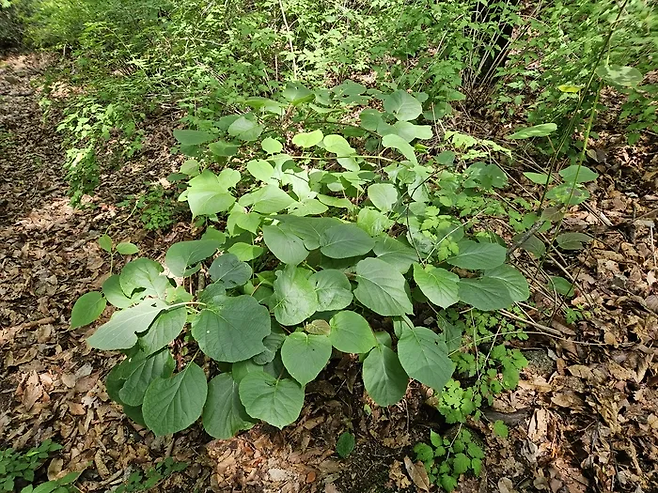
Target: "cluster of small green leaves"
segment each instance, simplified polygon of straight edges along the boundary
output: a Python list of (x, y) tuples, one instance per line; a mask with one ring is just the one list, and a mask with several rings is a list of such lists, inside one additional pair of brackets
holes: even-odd
[(471, 472), (476, 476), (480, 475), (482, 468), (482, 461), (485, 456), (481, 446), (476, 442), (468, 429), (461, 427), (452, 438), (442, 437), (433, 431), (430, 432), (430, 444), (419, 442), (414, 448), (416, 459), (422, 461), (427, 471), (431, 482), (440, 486), (447, 491), (450, 492), (456, 489), (460, 475)]
[(151, 491), (158, 483), (172, 474), (186, 469), (188, 464), (184, 462), (177, 462), (171, 457), (167, 457), (162, 461), (145, 471), (138, 470), (130, 474), (127, 480), (120, 486), (113, 490), (113, 493), (128, 493), (144, 491)]
[[(35, 482), (35, 473), (49, 456), (49, 454), (63, 448), (58, 444), (47, 438), (38, 447), (32, 448), (24, 452), (18, 452), (10, 448), (0, 451), (0, 492), (14, 492), (22, 480), (23, 484)], [(80, 491), (71, 484), (78, 478), (79, 474), (74, 472), (66, 475), (58, 480), (48, 481), (37, 486), (29, 484), (21, 489), (21, 493), (71, 493)]]
[[(443, 153), (435, 158), (420, 153), (426, 148), (414, 141), (433, 137), (432, 127), (412, 123), (423, 114), (422, 94), (415, 96), (401, 90), (386, 95), (351, 82), (329, 91), (313, 92), (298, 84), (289, 86), (278, 99), (252, 98), (247, 101), (256, 111), (222, 118), (206, 130), (176, 130), (181, 151), (190, 156), (180, 171), (190, 179), (180, 199), (187, 202), (193, 215), (210, 224), (201, 239), (173, 244), (166, 253), (164, 265), (144, 257), (130, 262), (104, 283), (102, 291), (85, 294), (74, 306), (72, 316), (78, 326), (95, 321), (109, 302), (118, 309), (88, 340), (92, 348), (124, 351), (128, 357), (112, 370), (106, 381), (109, 395), (124, 406), (126, 413), (161, 436), (183, 430), (200, 418), (209, 435), (225, 438), (262, 420), (281, 428), (295, 421), (302, 410), (306, 385), (318, 376), (335, 351), (358, 354), (363, 362), (363, 379), (367, 392), (378, 405), (392, 405), (404, 397), (410, 377), (440, 392), (455, 370), (446, 343), (456, 330), (442, 317), (436, 327), (417, 326), (412, 319), (418, 305), (432, 304), (439, 311), (460, 302), (484, 310), (496, 310), (529, 297), (528, 284), (521, 273), (505, 263), (506, 247), (483, 236), (479, 242), (466, 237), (467, 230), (451, 213), (440, 188), (441, 173), (456, 166), (454, 153)], [(297, 154), (288, 154), (265, 122), (292, 112), (328, 114), (373, 99), (378, 99), (384, 111), (369, 109), (360, 111), (358, 125), (328, 125), (344, 132), (326, 134), (316, 126), (294, 134), (291, 141)], [(168, 345), (184, 333), (208, 359), (212, 380), (195, 361), (194, 345), (188, 344), (183, 355), (190, 354), (193, 359), (178, 371)], [(500, 177), (492, 165), (481, 162), (469, 176), (470, 187), (485, 190)], [(379, 318), (390, 330), (375, 332), (370, 324)], [(217, 175), (211, 168), (216, 162), (224, 168)]]

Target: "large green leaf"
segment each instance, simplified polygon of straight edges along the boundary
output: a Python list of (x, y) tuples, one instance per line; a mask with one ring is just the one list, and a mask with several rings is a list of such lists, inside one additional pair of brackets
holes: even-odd
[(209, 215), (228, 210), (235, 201), (234, 197), (229, 192), (217, 175), (206, 169), (204, 172), (188, 181), (187, 199), (190, 209), (194, 217), (201, 215)]
[(229, 157), (237, 154), (239, 150), (239, 146), (233, 143), (227, 142), (223, 140), (218, 140), (217, 142), (211, 143), (208, 147), (212, 154), (216, 156), (223, 157)]
[(263, 126), (259, 125), (256, 121), (250, 119), (244, 116), (239, 116), (228, 128), (228, 134), (241, 140), (249, 142), (252, 141), (257, 140), (263, 131)]
[(74, 329), (89, 324), (97, 319), (102, 313), (106, 306), (106, 300), (100, 292), (93, 291), (85, 294), (78, 299), (74, 305), (72, 310), (70, 323), (71, 329)]
[(106, 299), (114, 306), (118, 308), (126, 308), (135, 303), (142, 297), (137, 293), (131, 297), (126, 296), (121, 287), (120, 279), (120, 275), (114, 274), (106, 279), (102, 286), (102, 291)]
[(356, 150), (352, 148), (346, 139), (340, 135), (334, 134), (324, 136), (323, 144), (326, 150), (337, 155), (337, 162), (344, 168), (350, 171), (359, 171), (360, 169), (354, 158), (350, 156), (356, 155)]
[(629, 66), (609, 65), (601, 65), (596, 70), (597, 75), (606, 81), (618, 85), (626, 87), (635, 87), (641, 83), (643, 79), (643, 76), (641, 72), (635, 68)]
[(214, 139), (214, 135), (210, 133), (202, 131), (180, 129), (176, 129), (172, 132), (175, 138), (181, 145), (191, 146), (189, 145), (198, 145), (203, 144), (209, 142)]
[(126, 264), (123, 268), (119, 278), (121, 289), (126, 295), (131, 296), (136, 289), (141, 291), (140, 297), (151, 296), (163, 298), (167, 289), (171, 286), (167, 278), (160, 275), (164, 268), (158, 263), (152, 260), (145, 258), (140, 258)]
[(353, 291), (356, 298), (367, 307), (380, 315), (389, 316), (402, 315), (413, 312), (413, 307), (405, 288), (405, 279), (399, 272), (391, 268), (389, 264), (380, 259), (368, 258), (357, 263), (356, 274), (357, 288)]
[(159, 313), (166, 308), (166, 304), (160, 300), (147, 299), (138, 305), (130, 308), (115, 312), (109, 321), (98, 328), (94, 334), (87, 339), (89, 345), (97, 349), (106, 350), (128, 349), (134, 346), (138, 339), (136, 333), (146, 331)]
[(406, 274), (413, 263), (418, 261), (418, 255), (414, 249), (407, 246), (398, 240), (385, 235), (375, 239), (375, 244), (373, 250), (378, 259), (385, 261), (392, 266), (402, 274)]
[(398, 356), (394, 351), (384, 345), (378, 345), (368, 354), (363, 363), (363, 379), (365, 387), (368, 393), (377, 404), (381, 406), (388, 406), (396, 403), (404, 397), (408, 385), (409, 379), (399, 361)]
[(557, 130), (557, 125), (553, 123), (549, 123), (545, 124), (542, 124), (530, 127), (526, 127), (518, 130), (512, 134), (505, 137), (506, 139), (511, 140), (525, 139), (533, 137), (543, 137), (549, 135)]
[(330, 323), (331, 331), (329, 335), (329, 339), (334, 347), (339, 350), (346, 353), (366, 353), (376, 345), (377, 341), (371, 328), (366, 319), (357, 313), (350, 311), (340, 311), (331, 318)]
[(190, 362), (183, 371), (170, 378), (160, 378), (153, 381), (149, 386), (144, 397), (142, 412), (147, 426), (158, 436), (172, 434), (187, 428), (195, 422), (201, 415), (206, 400), (208, 388), (206, 377), (203, 370), (196, 363)]
[(515, 301), (524, 301), (528, 299), (530, 295), (528, 284), (526, 279), (520, 271), (509, 265), (503, 265), (484, 272), (484, 278), (491, 278), (498, 279), (504, 282), (512, 300)]
[(446, 345), (437, 334), (427, 328), (417, 327), (403, 332), (398, 344), (398, 355), (402, 366), (409, 376), (440, 392), (454, 373), (454, 365), (449, 357)]
[[(250, 200), (255, 211), (265, 214), (276, 213), (294, 204), (296, 202), (287, 193), (275, 185), (268, 185), (251, 194)], [(243, 204), (242, 198), (240, 204), (247, 205), (251, 204)]]
[(185, 241), (174, 244), (167, 251), (165, 258), (165, 263), (174, 277), (182, 277), (190, 275), (195, 271), (188, 272), (188, 267), (193, 266), (199, 262), (213, 255), (222, 244), (214, 240), (195, 240), (193, 241)]
[(281, 348), (281, 357), (284, 364), (290, 375), (302, 385), (306, 385), (310, 381), (314, 380), (330, 359), (332, 352), (332, 344), (326, 335), (319, 335), (307, 334), (303, 332), (295, 332), (287, 336)]
[(357, 226), (353, 224), (341, 224), (327, 229), (323, 234), (321, 238), (321, 251), (323, 255), (332, 258), (345, 258), (364, 255), (370, 251), (374, 245), (374, 241), (367, 233)]
[(424, 267), (419, 264), (415, 264), (413, 272), (414, 279), (425, 296), (433, 303), (443, 308), (447, 308), (459, 301), (458, 288), (459, 276), (444, 269), (428, 265)]
[(203, 309), (192, 324), (192, 334), (198, 343), (201, 350), (208, 356), (218, 361), (227, 362), (235, 362), (248, 359), (260, 353), (266, 349), (262, 341), (271, 331), (271, 321), (268, 310), (257, 302), (255, 298), (246, 295), (233, 298), (226, 297), (221, 305), (212, 309)]
[(272, 177), (274, 173), (274, 169), (271, 164), (267, 161), (260, 159), (255, 159), (257, 160), (252, 160), (247, 163), (247, 171), (255, 178), (264, 182), (269, 182)]
[(228, 253), (220, 256), (214, 260), (209, 269), (209, 275), (213, 281), (222, 283), (227, 290), (235, 287), (244, 285), (252, 276), (252, 270), (248, 263), (240, 261), (236, 255)]
[(485, 311), (499, 310), (510, 306), (514, 301), (507, 286), (506, 281), (492, 277), (482, 277), (477, 279), (461, 279), (459, 286), (459, 296), (462, 301), (480, 310)]
[(140, 361), (129, 376), (119, 392), (120, 402), (126, 405), (135, 407), (142, 405), (146, 391), (151, 382), (157, 378), (168, 378), (173, 372), (175, 365), (174, 359), (169, 351), (160, 351), (160, 352)]
[(385, 97), (384, 102), (384, 109), (395, 116), (398, 120), (405, 121), (415, 120), (422, 112), (422, 105), (415, 97), (403, 90), (398, 90)]
[(375, 207), (383, 212), (387, 212), (391, 210), (398, 200), (398, 192), (394, 185), (387, 183), (376, 183), (369, 186), (367, 191), (368, 197)]
[(417, 158), (415, 154), (414, 148), (407, 142), (402, 138), (395, 134), (389, 134), (384, 136), (382, 140), (382, 145), (387, 148), (392, 148), (396, 149), (413, 164), (418, 164)]
[(316, 312), (318, 308), (318, 298), (313, 285), (307, 277), (308, 271), (292, 266), (288, 266), (284, 269), (276, 272), (276, 279), (273, 284), (274, 286), (274, 292), (273, 296), (274, 302), (273, 310), (276, 319), (281, 325), (288, 326), (296, 325), (304, 321)]
[(458, 243), (459, 253), (456, 255), (447, 259), (446, 262), (450, 264), (464, 269), (477, 270), (491, 269), (503, 264), (506, 257), (506, 249), (502, 246), (495, 243), (480, 243), (470, 240), (463, 240)]
[(250, 429), (255, 423), (247, 413), (239, 397), (239, 383), (235, 381), (231, 373), (222, 373), (211, 380), (208, 385), (208, 396), (203, 411), (202, 419), (204, 428), (208, 434), (215, 438), (225, 440), (234, 436), (238, 431)]
[(304, 403), (304, 390), (295, 380), (284, 378), (278, 379), (262, 371), (247, 374), (240, 382), (239, 389), (240, 399), (249, 415), (262, 420), (280, 429), (292, 423), (298, 418)]
[(295, 135), (292, 140), (292, 143), (297, 146), (304, 148), (309, 148), (314, 146), (318, 144), (323, 140), (324, 136), (320, 128), (313, 131), (306, 133), (300, 133)]
[(584, 183), (594, 181), (598, 178), (598, 174), (587, 167), (583, 166), (572, 165), (558, 172), (565, 182), (570, 184), (575, 183)]
[(286, 264), (296, 265), (300, 263), (307, 257), (309, 252), (305, 247), (302, 239), (286, 229), (283, 229), (277, 225), (271, 225), (262, 227), (263, 235), (263, 240), (271, 252), (280, 260)]
[(327, 269), (318, 272), (312, 275), (309, 280), (314, 284), (316, 293), (318, 298), (318, 311), (325, 311), (340, 310), (346, 307), (351, 303), (353, 298), (351, 285), (345, 274), (339, 270)]
[(139, 344), (145, 354), (151, 354), (166, 346), (174, 340), (181, 332), (186, 322), (187, 315), (187, 311), (185, 307), (181, 307), (175, 309), (160, 313), (152, 324), (147, 332), (139, 336)]
[(343, 224), (338, 219), (321, 217), (320, 218), (310, 217), (300, 217), (288, 215), (280, 215), (274, 217), (281, 222), (280, 227), (291, 232), (302, 239), (307, 250), (314, 250), (320, 248), (321, 240), (325, 231), (334, 226)]

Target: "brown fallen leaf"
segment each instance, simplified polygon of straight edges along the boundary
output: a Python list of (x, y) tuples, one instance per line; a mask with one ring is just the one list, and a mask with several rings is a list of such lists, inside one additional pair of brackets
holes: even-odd
[(413, 463), (409, 457), (405, 456), (404, 461), (405, 467), (409, 475), (413, 482), (420, 490), (429, 492), (430, 488), (430, 482), (426, 471), (424, 466), (422, 462)]

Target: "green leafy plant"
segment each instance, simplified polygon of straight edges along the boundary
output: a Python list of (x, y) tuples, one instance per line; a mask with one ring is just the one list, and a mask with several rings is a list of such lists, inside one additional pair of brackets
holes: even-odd
[[(35, 474), (52, 452), (60, 450), (62, 446), (47, 438), (38, 446), (23, 452), (16, 451), (11, 448), (0, 450), (0, 492), (11, 492), (16, 491), (20, 484), (33, 483), (35, 479)], [(30, 484), (21, 489), (21, 493), (66, 493), (79, 491), (72, 484), (80, 473), (71, 473), (58, 480), (45, 482), (35, 487)]]
[(171, 457), (167, 457), (162, 461), (145, 471), (138, 470), (130, 474), (126, 482), (114, 489), (112, 493), (127, 493), (143, 491), (149, 491), (164, 479), (176, 472), (182, 471), (186, 469), (188, 465), (186, 462), (177, 462)]
[[(162, 264), (143, 257), (132, 261), (108, 279), (91, 302), (74, 306), (71, 319), (89, 321), (98, 315), (98, 305), (107, 300), (118, 309), (87, 341), (100, 350), (122, 350), (129, 356), (107, 376), (108, 395), (123, 405), (127, 414), (161, 436), (183, 430), (201, 417), (207, 433), (223, 439), (262, 420), (281, 428), (295, 421), (303, 408), (305, 385), (316, 378), (336, 351), (362, 355), (364, 386), (375, 403), (386, 407), (403, 398), (410, 377), (440, 391), (455, 371), (446, 344), (447, 320), (427, 328), (412, 320), (418, 305), (430, 303), (444, 309), (461, 302), (485, 311), (503, 308), (528, 296), (528, 286), (521, 273), (505, 263), (506, 248), (483, 237), (470, 239), (463, 224), (454, 220), (437, 195), (436, 169), (452, 165), (453, 156), (441, 155), (440, 161), (419, 159), (413, 140), (432, 137), (431, 127), (411, 123), (422, 114), (422, 102), (405, 91), (377, 95), (386, 111), (362, 110), (359, 125), (343, 127), (344, 135), (311, 128), (292, 136), (298, 155), (283, 153), (283, 143), (269, 134), (259, 142), (262, 156), (251, 157), (241, 171), (229, 165), (245, 143), (257, 142), (267, 127), (258, 121), (282, 115), (287, 105), (304, 117), (315, 108), (344, 107), (345, 86), (317, 94), (299, 85), (290, 85), (282, 94), (282, 101), (257, 99), (250, 103), (261, 111), (223, 118), (210, 131), (178, 130), (174, 135), (189, 158), (180, 170), (191, 178), (179, 200), (187, 201), (193, 216), (209, 224), (201, 239), (171, 245)], [(188, 341), (177, 369), (168, 345), (185, 332)], [(363, 86), (348, 84), (351, 100), (362, 102), (370, 97)], [(471, 176), (473, 189), (486, 188), (492, 168), (485, 173)], [(374, 333), (370, 322), (377, 318), (385, 325), (387, 316), (394, 319), (388, 331)], [(207, 357), (210, 382), (200, 364), (199, 352)], [(347, 139), (363, 150), (373, 144), (376, 154), (360, 153)], [(219, 175), (210, 169), (213, 161), (224, 165)], [(196, 291), (185, 286), (204, 286)]]
[(483, 449), (475, 440), (471, 432), (464, 427), (460, 427), (450, 436), (442, 436), (430, 430), (430, 444), (419, 442), (414, 448), (416, 459), (422, 461), (427, 471), (430, 481), (438, 485), (449, 492), (454, 490), (457, 486), (459, 478), (462, 474), (472, 473), (476, 476), (480, 475), (482, 468), (482, 460), (485, 456)]

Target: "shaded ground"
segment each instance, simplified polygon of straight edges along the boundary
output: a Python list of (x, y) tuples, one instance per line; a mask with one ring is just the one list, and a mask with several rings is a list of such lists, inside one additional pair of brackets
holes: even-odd
[[(107, 230), (119, 240), (137, 242), (143, 255), (158, 258), (171, 243), (190, 236), (189, 226), (180, 222), (165, 237), (145, 233), (138, 220), (114, 205), (124, 196), (176, 169), (168, 151), (175, 114), (152, 123), (146, 135), (158, 136), (148, 141), (140, 159), (104, 176), (99, 194), (85, 199), (85, 209), (75, 210), (68, 205), (65, 183), (61, 180), (62, 149), (52, 123), (43, 123), (38, 105), (39, 93), (29, 83), (49, 61), (35, 56), (13, 55), (0, 62), (0, 243), (0, 447), (25, 448), (50, 437), (65, 446), (48, 466), (49, 476), (85, 470), (78, 483), (82, 491), (108, 491), (125, 481), (133, 470), (150, 466), (168, 455), (191, 466), (166, 480), (152, 491), (347, 492), (420, 491), (410, 476), (404, 457), (413, 459), (412, 444), (428, 438), (429, 430), (447, 431), (436, 410), (424, 404), (428, 390), (413, 384), (401, 404), (387, 409), (378, 408), (365, 396), (357, 362), (348, 356), (334, 361), (309, 388), (306, 404), (299, 422), (281, 432), (263, 424), (229, 441), (213, 441), (198, 427), (161, 440), (130, 422), (108, 398), (101, 380), (119, 359), (87, 349), (84, 329), (69, 331), (70, 308), (80, 294), (100, 287), (109, 269), (109, 260), (95, 242)], [(531, 366), (523, 372), (519, 389), (497, 400), (484, 414), (491, 420), (503, 419), (510, 427), (509, 439), (493, 437), (485, 421), (467, 424), (485, 440), (488, 450), (483, 478), (462, 481), (460, 491), (544, 491), (552, 493), (602, 491), (658, 491), (658, 375), (656, 293), (658, 273), (653, 235), (658, 208), (656, 142), (642, 141), (638, 147), (628, 148), (610, 130), (605, 162), (591, 163), (601, 173), (588, 208), (570, 215), (566, 229), (588, 232), (597, 238), (587, 250), (559, 256), (546, 268), (557, 274), (563, 269), (577, 277), (579, 289), (572, 304), (592, 313), (590, 318), (570, 323), (560, 317), (537, 319), (525, 348)], [(346, 430), (357, 436), (357, 448), (347, 461), (334, 455), (336, 438)], [(552, 306), (554, 299), (538, 289), (533, 297), (538, 306)], [(533, 277), (530, 259), (519, 253), (516, 262)], [(528, 315), (539, 317), (537, 310), (528, 307)], [(520, 170), (509, 170), (520, 181)]]

